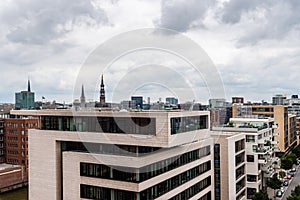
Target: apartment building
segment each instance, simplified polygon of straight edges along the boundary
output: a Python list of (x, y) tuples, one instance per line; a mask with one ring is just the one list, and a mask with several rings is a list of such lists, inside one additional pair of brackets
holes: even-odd
[(222, 127), (213, 127), (212, 136), (215, 140), (215, 152), (214, 156), (215, 170), (215, 200), (222, 199), (252, 199), (253, 195), (260, 190), (266, 187), (267, 179), (271, 177), (274, 173), (274, 167), (280, 160), (274, 156), (274, 146), (277, 142), (272, 139), (278, 133), (274, 133), (274, 129), (277, 128), (274, 124), (274, 120), (270, 118), (266, 119), (242, 118), (231, 118), (229, 125)]
[[(276, 146), (280, 152), (284, 152), (288, 150), (291, 146), (289, 145), (295, 144), (296, 139), (294, 125), (290, 124), (289, 123), (288, 108), (287, 106), (279, 105), (250, 105), (234, 104), (232, 108), (232, 116), (235, 117), (255, 117), (262, 118), (269, 117), (274, 118), (274, 122), (277, 126), (278, 127), (275, 131), (280, 134), (277, 136), (275, 136), (275, 140), (279, 142)], [(289, 121), (293, 123), (294, 120)]]
[(214, 195), (213, 156), (213, 141), (209, 133), (209, 111), (157, 111), (121, 112), (103, 111), (99, 112), (83, 111), (73, 112), (69, 110), (35, 111), (28, 111), (18, 110), (11, 113), (21, 116), (38, 116), (41, 122), (41, 130), (29, 130), (29, 162), (30, 166), (29, 189), (29, 196), (30, 200), (41, 199), (144, 199), (170, 199), (174, 200), (185, 199), (196, 199), (205, 200), (212, 199)]

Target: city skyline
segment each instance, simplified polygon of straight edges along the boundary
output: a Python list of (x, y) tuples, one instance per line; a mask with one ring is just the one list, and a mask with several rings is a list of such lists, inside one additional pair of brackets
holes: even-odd
[[(288, 96), (299, 93), (298, 71), (299, 55), (299, 24), (298, 3), (291, 1), (253, 1), (245, 3), (240, 1), (204, 1), (201, 5), (198, 1), (192, 0), (188, 5), (181, 1), (123, 1), (97, 1), (89, 2), (77, 0), (72, 3), (30, 0), (22, 3), (15, 1), (2, 2), (0, 13), (1, 27), (1, 65), (2, 72), (0, 76), (2, 83), (0, 87), (0, 102), (14, 102), (14, 92), (22, 90), (26, 87), (27, 76), (31, 77), (32, 89), (36, 94), (36, 100), (42, 99), (42, 95), (49, 100), (71, 102), (80, 96), (80, 89), (74, 88), (78, 73), (89, 54), (99, 45), (114, 36), (124, 32), (144, 27), (173, 29), (190, 38), (203, 48), (216, 66), (224, 83), (225, 93), (225, 98), (229, 100), (231, 96), (243, 96), (246, 100), (257, 101), (265, 100), (270, 102), (273, 95), (284, 94)], [(115, 80), (120, 80), (128, 68), (133, 63), (120, 61), (118, 70), (108, 70), (105, 74), (106, 91), (107, 101), (112, 97)], [(96, 86), (83, 82), (87, 99), (99, 99), (95, 91)], [(151, 94), (157, 94), (153, 99), (163, 98), (171, 94), (163, 95), (167, 91), (156, 85), (150, 85)], [(141, 95), (147, 98), (149, 87), (134, 94), (127, 94), (128, 100), (131, 95)], [(206, 102), (210, 98), (206, 93), (201, 100), (196, 98), (196, 102)], [(173, 80), (168, 74), (159, 74), (159, 78)], [(176, 68), (181, 68), (181, 62), (169, 63)], [(180, 102), (194, 99), (179, 98)], [(193, 87), (202, 87), (196, 83)], [(134, 79), (127, 84), (134, 84)], [(193, 77), (186, 76), (187, 81)], [(48, 8), (41, 11), (42, 6)], [(150, 59), (145, 56), (145, 62)], [(131, 9), (137, 7), (140, 9)]]

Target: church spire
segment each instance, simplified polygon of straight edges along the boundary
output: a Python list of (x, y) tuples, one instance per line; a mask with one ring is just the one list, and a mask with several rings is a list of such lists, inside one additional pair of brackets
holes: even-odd
[(28, 78), (28, 92), (31, 92), (30, 80)]
[(101, 77), (100, 93), (100, 106), (103, 107), (105, 106), (105, 91), (104, 86), (103, 73)]
[(82, 83), (81, 97), (80, 98), (81, 104), (85, 104), (86, 103), (84, 90), (84, 86)]

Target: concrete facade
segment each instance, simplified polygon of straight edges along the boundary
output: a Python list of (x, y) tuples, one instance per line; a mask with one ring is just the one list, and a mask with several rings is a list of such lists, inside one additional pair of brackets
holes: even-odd
[[(38, 116), (42, 124), (42, 130), (29, 130), (29, 163), (30, 167), (29, 172), (29, 197), (31, 200), (40, 199), (78, 199), (82, 198), (82, 186), (91, 186), (97, 189), (102, 189), (111, 191), (111, 198), (119, 193), (130, 194), (134, 195), (134, 199), (142, 199), (148, 189), (151, 188), (162, 192), (156, 193), (155, 199), (162, 199), (183, 198), (193, 193), (188, 199), (200, 199), (201, 197), (210, 198), (214, 196), (213, 155), (213, 140), (210, 136), (209, 131), (209, 112), (198, 111), (188, 112), (143, 112), (76, 112), (75, 115), (82, 117), (92, 116), (101, 117), (128, 117), (132, 118), (139, 117), (144, 118), (146, 117), (155, 118), (155, 135), (149, 135), (123, 134), (95, 132), (85, 132), (50, 130), (43, 129), (43, 121), (45, 116), (73, 116), (74, 114), (70, 111), (14, 111), (14, 114), (21, 116)], [(137, 170), (137, 177), (142, 176), (138, 171), (147, 166), (156, 166), (156, 163), (169, 162), (168, 160), (176, 157), (180, 158), (188, 152), (198, 152), (200, 157), (170, 169), (164, 168), (177, 161), (172, 162), (165, 166), (159, 174), (149, 178), (144, 181), (128, 181), (115, 179), (116, 177), (107, 178), (91, 177), (81, 175), (81, 164), (85, 163), (99, 165), (123, 167), (128, 167)], [(103, 153), (95, 153), (75, 150), (65, 149), (64, 144), (73, 143), (80, 143), (107, 144), (143, 147), (149, 147), (158, 148), (161, 150), (151, 152), (141, 156), (126, 156), (115, 153), (111, 154)], [(177, 118), (194, 117), (197, 116), (206, 116), (206, 126), (200, 129), (172, 134), (171, 125), (171, 118)], [(174, 188), (165, 190), (159, 187), (165, 182), (171, 184), (170, 180), (179, 182)], [(192, 124), (184, 124), (185, 128), (193, 128)], [(198, 175), (193, 175), (192, 170), (200, 171)], [(180, 178), (176, 178), (181, 176), (187, 178), (186, 182)], [(205, 153), (201, 156), (202, 148)], [(190, 180), (189, 176), (196, 176)], [(200, 191), (198, 187), (203, 187)]]

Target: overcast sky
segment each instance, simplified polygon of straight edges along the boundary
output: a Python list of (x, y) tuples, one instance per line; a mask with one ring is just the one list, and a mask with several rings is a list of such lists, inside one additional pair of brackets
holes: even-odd
[[(31, 88), (36, 94), (36, 100), (41, 100), (43, 95), (49, 101), (53, 100), (71, 102), (75, 98), (79, 98), (80, 89), (76, 87), (78, 74), (83, 65), (90, 55), (97, 47), (111, 38), (125, 32), (141, 28), (167, 28), (177, 31), (197, 43), (208, 55), (216, 67), (223, 82), (225, 90), (224, 94), (220, 93), (219, 97), (225, 96), (228, 100), (233, 96), (244, 96), (246, 100), (269, 101), (274, 94), (284, 94), (288, 96), (299, 93), (300, 83), (300, 2), (296, 0), (253, 0), (249, 1), (239, 0), (222, 1), (206, 0), (77, 0), (68, 1), (58, 0), (1, 0), (0, 5), (0, 64), (1, 68), (0, 77), (0, 102), (14, 102), (14, 93), (26, 89), (28, 76), (31, 81)], [(179, 72), (182, 78), (173, 78), (177, 76), (164, 70), (165, 66), (183, 69), (186, 64), (168, 55), (169, 60), (157, 60), (153, 63), (149, 62), (158, 57), (155, 52), (149, 53), (141, 52), (122, 60), (115, 61), (110, 69), (106, 70), (104, 74), (107, 98), (117, 102), (135, 95), (150, 96), (152, 101), (172, 95), (178, 97), (181, 102), (191, 100), (195, 97), (175, 90), (185, 89), (180, 87), (180, 83), (184, 83), (190, 86), (198, 88), (195, 101), (207, 103), (206, 99), (211, 97), (205, 88), (205, 81), (194, 81), (193, 72), (188, 75), (183, 74), (189, 69)], [(86, 98), (93, 100), (98, 99), (97, 86), (90, 83), (86, 80), (79, 80), (86, 86)], [(143, 66), (141, 59), (145, 59), (146, 67), (141, 73), (143, 76), (134, 77), (130, 66)], [(149, 83), (151, 77), (156, 80), (163, 80), (170, 83), (174, 88), (156, 82)], [(144, 79), (148, 81), (144, 86), (140, 81)], [(139, 85), (135, 87), (131, 86), (136, 84), (138, 79)], [(118, 91), (115, 85), (121, 85)], [(116, 93), (124, 93), (117, 97)]]

